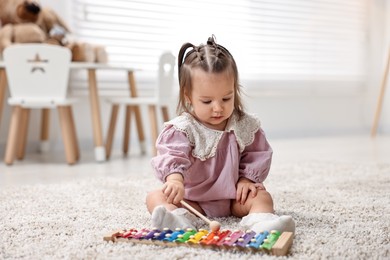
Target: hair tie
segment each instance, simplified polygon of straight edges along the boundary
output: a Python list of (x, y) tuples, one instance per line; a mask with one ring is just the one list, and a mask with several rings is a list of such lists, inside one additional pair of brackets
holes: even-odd
[(207, 43), (207, 45), (212, 45), (216, 47), (218, 44), (216, 44), (216, 38), (214, 34), (212, 34), (212, 36), (208, 38)]

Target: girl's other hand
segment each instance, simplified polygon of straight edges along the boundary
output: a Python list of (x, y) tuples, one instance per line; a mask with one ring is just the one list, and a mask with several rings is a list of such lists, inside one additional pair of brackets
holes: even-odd
[(249, 195), (250, 194), (252, 198), (256, 197), (257, 195), (257, 190), (260, 189), (265, 190), (265, 188), (262, 183), (254, 183), (248, 179), (244, 178), (240, 178), (237, 184), (236, 199), (237, 202), (243, 205), (246, 201)]

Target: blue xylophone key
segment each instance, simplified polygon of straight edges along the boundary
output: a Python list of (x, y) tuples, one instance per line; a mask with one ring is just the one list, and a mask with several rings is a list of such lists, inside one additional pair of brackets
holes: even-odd
[(268, 235), (269, 234), (268, 231), (263, 231), (265, 232), (260, 232), (257, 236), (250, 241), (252, 242), (248, 244), (247, 247), (254, 249), (258, 249), (260, 247), (264, 240)]
[(184, 233), (185, 231), (181, 229), (175, 229), (175, 231), (170, 234), (167, 234), (164, 239), (161, 240), (164, 242), (171, 242), (175, 241), (178, 237), (180, 235)]

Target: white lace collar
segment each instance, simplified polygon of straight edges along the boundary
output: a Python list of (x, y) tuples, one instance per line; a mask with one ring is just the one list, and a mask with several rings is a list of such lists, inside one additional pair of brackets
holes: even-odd
[(199, 122), (189, 113), (183, 113), (182, 115), (177, 117), (170, 121), (165, 123), (165, 125), (171, 125), (176, 129), (186, 134), (187, 137), (194, 148), (192, 152), (193, 156), (203, 161), (214, 156), (220, 140), (224, 132), (229, 132), (233, 131), (236, 137), (237, 142), (241, 153), (244, 150), (246, 146), (250, 145), (253, 141), (256, 133), (260, 127), (260, 122), (258, 118), (252, 115), (244, 114), (240, 120), (237, 114), (235, 113), (231, 116), (224, 131), (221, 131), (208, 128)]

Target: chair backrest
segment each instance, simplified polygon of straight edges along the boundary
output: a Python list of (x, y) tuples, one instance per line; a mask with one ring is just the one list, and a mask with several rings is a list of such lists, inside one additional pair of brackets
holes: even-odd
[(157, 95), (161, 104), (168, 105), (172, 103), (173, 91), (174, 79), (174, 75), (175, 57), (172, 53), (168, 52), (164, 52), (160, 57), (159, 61), (158, 82)]
[(5, 49), (3, 54), (10, 93), (10, 103), (18, 103), (25, 104), (31, 102), (36, 102), (44, 104), (60, 102), (66, 99), (68, 86), (71, 57), (71, 53), (69, 49), (64, 47), (46, 44), (17, 44), (9, 46)]

